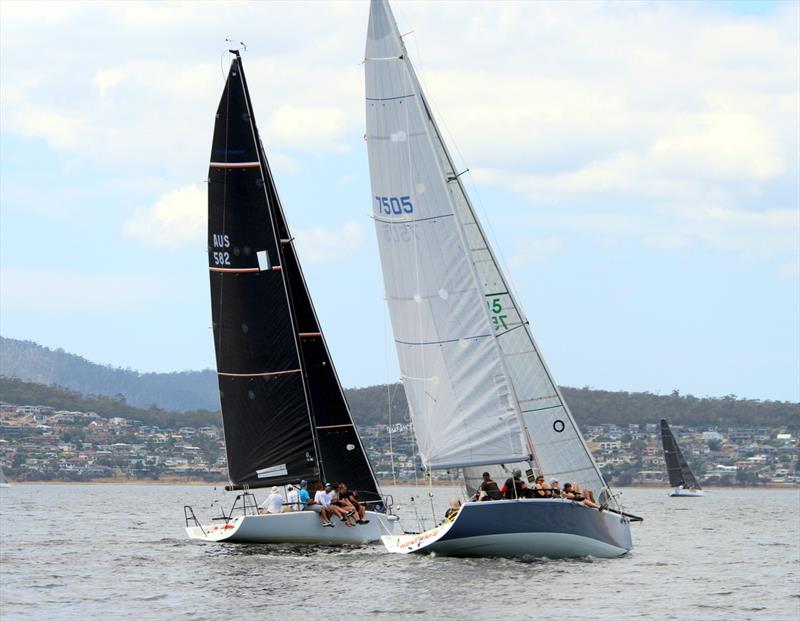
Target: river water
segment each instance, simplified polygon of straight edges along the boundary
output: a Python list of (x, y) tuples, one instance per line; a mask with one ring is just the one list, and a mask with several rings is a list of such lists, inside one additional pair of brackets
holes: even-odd
[[(632, 526), (635, 549), (626, 557), (610, 560), (464, 559), (386, 554), (380, 545), (350, 548), (217, 544), (188, 541), (183, 533), (183, 504), (193, 504), (200, 515), (211, 515), (210, 502), (224, 495), (210, 487), (145, 485), (20, 485), (0, 490), (0, 617), (4, 621), (58, 619), (268, 619), (421, 619), (654, 620), (741, 620), (798, 621), (800, 617), (800, 490), (710, 490), (705, 498), (667, 498), (666, 490), (625, 489), (622, 496), (626, 509), (646, 519)], [(406, 529), (417, 530), (417, 516), (431, 515), (426, 489), (390, 488)], [(441, 515), (453, 491), (434, 487), (435, 510)]]

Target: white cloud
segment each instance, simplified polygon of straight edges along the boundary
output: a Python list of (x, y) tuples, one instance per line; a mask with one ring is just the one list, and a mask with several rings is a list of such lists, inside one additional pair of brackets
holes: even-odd
[(276, 109), (270, 116), (266, 128), (265, 134), (270, 140), (282, 145), (290, 145), (300, 149), (314, 152), (322, 150), (329, 151), (342, 150), (341, 143), (345, 128), (344, 120), (346, 115), (343, 110), (335, 108), (298, 106), (284, 104)]
[(294, 233), (297, 243), (300, 260), (305, 263), (329, 263), (352, 255), (360, 248), (364, 240), (364, 232), (360, 223), (355, 220), (347, 220), (339, 230), (318, 227), (307, 229), (296, 229)]
[(0, 271), (0, 289), (3, 301), (3, 313), (47, 313), (43, 300), (50, 300), (57, 308), (59, 313), (73, 313), (104, 314), (119, 309), (128, 310), (132, 307), (150, 303), (162, 304), (171, 295), (172, 287), (163, 279), (153, 279), (150, 275), (115, 273), (92, 273), (48, 267), (40, 269), (32, 268), (5, 268)]
[(94, 76), (93, 84), (99, 92), (101, 96), (105, 96), (110, 89), (117, 85), (122, 81), (124, 74), (118, 69), (111, 69), (107, 70), (101, 71)]
[(85, 125), (85, 120), (79, 116), (66, 113), (50, 108), (31, 105), (18, 112), (10, 112), (16, 119), (15, 124), (17, 131), (24, 136), (31, 138), (44, 139), (52, 149), (76, 149), (81, 143), (80, 137), (84, 133)]
[(183, 248), (205, 237), (207, 226), (207, 195), (206, 188), (195, 185), (189, 185), (173, 191), (160, 197), (152, 207), (138, 210), (124, 225), (123, 233), (126, 238), (134, 239), (146, 245), (171, 249)]
[[(796, 3), (781, 5), (770, 15), (752, 18), (711, 10), (698, 3), (591, 4), (593, 3), (394, 3), (400, 29), (416, 31), (405, 39), (439, 118), (459, 161), (463, 153), (478, 182), (509, 188), (535, 204), (583, 206), (585, 211), (610, 212), (610, 204), (637, 208), (636, 232), (647, 244), (664, 247), (745, 239), (746, 221), (727, 222), (725, 235), (688, 233), (687, 212), (720, 209), (738, 213), (770, 213), (798, 204), (800, 113)], [(227, 32), (250, 44), (244, 60), (257, 116), (274, 168), (295, 174), (303, 168), (303, 156), (345, 152), (360, 144), (364, 125), (362, 58), (367, 12), (365, 3), (225, 3), (220, 11), (188, 3), (52, 4), (41, 10), (22, 3), (3, 3), (0, 38), (2, 130), (42, 140), (74, 158), (126, 172), (148, 168), (173, 179), (200, 181), (208, 153), (211, 125), (228, 63), (223, 42), (212, 55), (208, 44)], [(17, 56), (32, 43), (45, 40), (71, 54)], [(479, 50), (461, 44), (469, 39), (482, 41)], [(702, 221), (720, 225), (708, 212)], [(97, 49), (105, 50), (99, 67)]]
[(528, 238), (519, 241), (517, 245), (524, 248), (510, 256), (509, 261), (510, 268), (519, 268), (531, 264), (539, 264), (543, 262), (556, 252), (560, 250), (564, 247), (564, 242), (562, 239), (553, 237), (545, 238)]

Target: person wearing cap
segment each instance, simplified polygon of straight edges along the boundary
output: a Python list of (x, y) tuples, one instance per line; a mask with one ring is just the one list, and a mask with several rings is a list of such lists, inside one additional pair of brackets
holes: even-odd
[(555, 479), (550, 481), (551, 498), (561, 498), (561, 491), (559, 487), (559, 482)]
[(296, 511), (300, 510), (299, 503), (298, 492), (296, 488), (291, 484), (286, 486), (287, 492), (287, 501), (283, 508), (283, 512), (287, 512)]
[(270, 495), (267, 498), (258, 508), (258, 513), (274, 514), (281, 513), (283, 498), (279, 492), (279, 488), (276, 486), (272, 486)]
[(334, 514), (331, 502), (331, 484), (327, 483), (324, 487), (321, 483), (317, 483), (315, 496), (310, 508), (319, 514), (322, 521), (322, 526), (327, 527), (335, 527), (329, 518)]
[(501, 490), (506, 499), (525, 498), (531, 497), (532, 495), (526, 483), (521, 480), (521, 469), (514, 469), (512, 472), (512, 477), (510, 477), (506, 480), (502, 489)]
[(311, 501), (309, 493), (307, 489), (308, 481), (302, 479), (300, 483), (300, 488), (298, 492), (298, 510), (306, 510)]

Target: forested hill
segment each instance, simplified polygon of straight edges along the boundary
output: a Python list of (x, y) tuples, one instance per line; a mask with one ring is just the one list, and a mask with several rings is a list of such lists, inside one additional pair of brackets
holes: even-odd
[(168, 411), (152, 406), (148, 408), (138, 408), (128, 404), (123, 397), (113, 398), (94, 395), (85, 396), (75, 391), (57, 386), (40, 384), (0, 376), (0, 401), (17, 405), (39, 405), (52, 407), (57, 410), (93, 412), (106, 418), (119, 417), (165, 428), (176, 428), (184, 426), (192, 426), (221, 425), (221, 413), (199, 410), (182, 412)]
[[(141, 406), (154, 416), (169, 418), (168, 410), (184, 412), (179, 416), (192, 416), (191, 411), (208, 410), (197, 416), (208, 417), (219, 409), (215, 374), (211, 370), (176, 373), (143, 373), (95, 364), (75, 355), (43, 347), (31, 342), (0, 338), (0, 375), (22, 379), (41, 384), (61, 386), (85, 395), (99, 395), (103, 408)], [(579, 389), (563, 387), (564, 395), (581, 427), (597, 424), (655, 423), (662, 417), (674, 423), (701, 426), (743, 427), (762, 426), (800, 430), (800, 403), (741, 399), (731, 396), (716, 398), (699, 398), (689, 395), (615, 392), (585, 388)], [(346, 391), (357, 425), (385, 424), (389, 421), (388, 404), (392, 403), (392, 422), (407, 422), (408, 412), (404, 392), (398, 384), (351, 389)], [(53, 387), (5, 381), (0, 382), (0, 400), (15, 403), (50, 405), (63, 409), (83, 409), (77, 406), (61, 405), (44, 400), (42, 390)], [(56, 390), (47, 397), (58, 400), (83, 398), (79, 394)], [(118, 410), (113, 415), (144, 420), (139, 415)], [(87, 408), (105, 416), (101, 408), (96, 405)]]
[(77, 391), (82, 394), (115, 397), (122, 394), (130, 405), (146, 408), (152, 405), (169, 410), (219, 410), (219, 403), (215, 372), (211, 370), (164, 373), (140, 373), (133, 370), (97, 364), (59, 349), (54, 350), (31, 342), (0, 337), (0, 375), (43, 384), (53, 384)]
[[(591, 389), (562, 387), (563, 394), (580, 427), (584, 428), (589, 425), (610, 424), (625, 425), (629, 424), (656, 423), (663, 417), (674, 423), (692, 426), (749, 427), (782, 427), (795, 430), (800, 429), (800, 404), (787, 402), (740, 399), (734, 396), (718, 398), (699, 398), (674, 392), (670, 395), (657, 395), (649, 393), (615, 392)], [(407, 420), (407, 405), (402, 387), (398, 384), (389, 385), (388, 396), (386, 385), (347, 390), (347, 395), (358, 424), (370, 424), (388, 421), (388, 403), (391, 398), (393, 423)]]

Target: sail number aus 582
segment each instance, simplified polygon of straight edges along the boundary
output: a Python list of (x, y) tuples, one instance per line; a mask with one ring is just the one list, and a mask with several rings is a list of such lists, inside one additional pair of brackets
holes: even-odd
[(394, 197), (380, 196), (376, 196), (375, 199), (377, 203), (377, 213), (389, 215), (400, 215), (404, 213), (408, 214), (413, 213), (413, 205), (410, 196)]
[[(230, 248), (230, 237), (226, 234), (212, 234), (212, 243), (214, 248)], [(230, 265), (230, 254), (226, 251), (216, 251), (212, 251), (212, 257), (215, 265)]]

